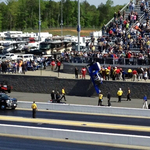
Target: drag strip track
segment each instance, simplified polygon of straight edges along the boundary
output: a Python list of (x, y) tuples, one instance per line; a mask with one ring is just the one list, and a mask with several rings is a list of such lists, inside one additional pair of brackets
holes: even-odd
[[(37, 111), (37, 118), (52, 119), (70, 120), (75, 121), (83, 121), (99, 123), (109, 123), (118, 124), (131, 125), (148, 126), (149, 128), (150, 124), (150, 119), (140, 118), (121, 117), (116, 116), (106, 116), (100, 115), (102, 116), (92, 115), (74, 114), (63, 113), (53, 112)], [(0, 110), (0, 115), (13, 116), (24, 117), (31, 118), (32, 114), (32, 111), (22, 110), (13, 110), (15, 111), (10, 110), (6, 110), (4, 111)]]
[(112, 147), (96, 145), (85, 144), (81, 144), (73, 143), (64, 142), (58, 141), (60, 142), (50, 141), (39, 140), (29, 139), (20, 138), (4, 137), (0, 136), (0, 149), (3, 150), (36, 150), (69, 150), (102, 150), (130, 150), (132, 149), (122, 148)]
[(74, 130), (85, 131), (101, 132), (111, 133), (124, 134), (136, 135), (149, 136), (150, 136), (150, 132), (134, 131), (129, 130), (113, 129), (97, 128), (98, 127), (93, 128), (95, 127), (86, 127), (86, 125), (83, 125), (83, 127), (76, 126), (66, 125), (49, 124), (43, 123), (35, 123), (23, 122), (19, 121), (21, 122), (15, 121), (2, 121), (1, 119), (0, 123), (3, 124), (17, 125), (28, 126), (38, 127), (49, 128), (64, 129)]

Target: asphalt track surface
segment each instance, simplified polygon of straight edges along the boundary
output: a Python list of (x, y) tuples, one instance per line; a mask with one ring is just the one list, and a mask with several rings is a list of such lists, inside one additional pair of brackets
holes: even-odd
[[(31, 101), (42, 102), (48, 102), (50, 99), (50, 94), (34, 93), (17, 92), (13, 92), (12, 90), (12, 93), (7, 94), (13, 97), (17, 98), (18, 101), (29, 101), (33, 102)], [(66, 99), (67, 99), (66, 103), (69, 104), (73, 104), (86, 105), (90, 105), (97, 106), (98, 102), (98, 97), (84, 97), (70, 96), (66, 95)], [(126, 98), (122, 98), (122, 102), (120, 103), (118, 103), (118, 99), (117, 97), (113, 97), (112, 99), (111, 97), (111, 101), (112, 107), (120, 107), (137, 108), (142, 108), (143, 102), (143, 100), (141, 99), (133, 99), (130, 101), (126, 101)], [(103, 104), (106, 106), (107, 106), (107, 99), (104, 94)], [(62, 102), (64, 102), (63, 99)], [(149, 104), (149, 101), (148, 102)]]
[(4, 137), (0, 136), (0, 150), (129, 150), (131, 149), (124, 148), (108, 147), (96, 145), (88, 145), (84, 144), (70, 143), (64, 142), (46, 141), (40, 140), (26, 139), (20, 138)]
[[(137, 135), (150, 136), (150, 131), (149, 127), (150, 125), (150, 121), (149, 119), (139, 118), (122, 117), (106, 116), (100, 115), (102, 116), (91, 115), (73, 114), (63, 113), (47, 112), (37, 111), (37, 119), (41, 119), (39, 123), (38, 120), (36, 123), (31, 121), (31, 122), (20, 121), (24, 119), (20, 119), (16, 121), (9, 121), (9, 117), (8, 118), (8, 120), (4, 120), (0, 118), (1, 120), (0, 119), (1, 124), (21, 125), (26, 126), (43, 127), (50, 128), (65, 129), (76, 130), (87, 131), (100, 132), (115, 133), (124, 134)], [(10, 110), (6, 110), (4, 111), (0, 111), (0, 115), (7, 116), (12, 116), (16, 117), (31, 118), (32, 113), (31, 111), (21, 110), (13, 110), (15, 111)], [(112, 128), (95, 127), (86, 125), (86, 122), (99, 123), (105, 123), (107, 127), (107, 124), (112, 124)], [(142, 130), (140, 131), (128, 128), (122, 129), (121, 126), (119, 128), (119, 125), (128, 125), (133, 126), (133, 125), (141, 127), (139, 129), (146, 127), (149, 129), (147, 130)], [(52, 120), (51, 119), (59, 120), (60, 124), (55, 123), (55, 121), (51, 124), (47, 124), (49, 123), (42, 122), (42, 119)], [(75, 121), (79, 122), (80, 126), (73, 125), (68, 121)], [(113, 124), (118, 125), (118, 128), (119, 129), (113, 129)], [(68, 122), (68, 124), (64, 124), (64, 120)]]
[[(63, 113), (51, 112), (47, 112), (37, 111), (36, 116), (38, 117), (36, 118), (49, 119), (58, 119), (63, 120), (80, 121), (87, 122), (104, 123), (118, 124), (131, 125), (146, 126), (150, 126), (150, 119), (140, 118), (121, 117), (110, 116), (100, 115), (101, 116), (93, 115), (89, 115), (77, 114)], [(0, 114), (0, 115), (11, 116), (23, 117), (30, 118), (32, 117), (32, 111), (21, 110), (17, 110), (11, 111), (13, 110), (8, 110), (2, 111), (1, 109)]]

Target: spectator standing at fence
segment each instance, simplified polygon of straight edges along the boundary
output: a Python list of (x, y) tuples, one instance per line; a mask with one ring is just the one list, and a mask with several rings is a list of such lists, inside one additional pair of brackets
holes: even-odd
[(146, 81), (148, 78), (148, 73), (146, 68), (143, 73), (144, 80)]
[(138, 71), (134, 70), (132, 72), (133, 76), (132, 74), (132, 81), (136, 81), (137, 77), (137, 72)]
[(145, 96), (144, 94), (143, 101), (143, 107), (141, 108), (145, 109), (144, 108), (148, 109), (147, 98), (146, 94)]
[(59, 59), (57, 62), (58, 73), (59, 72), (60, 72), (61, 63)]
[(51, 70), (53, 71), (56, 64), (54, 60), (55, 59), (52, 59), (51, 64)]
[(26, 66), (24, 61), (22, 64), (22, 73), (25, 74)]
[(82, 77), (82, 79), (85, 79), (86, 73), (87, 72), (85, 67), (83, 67), (81, 71)]
[(78, 69), (79, 68), (75, 67), (75, 78), (78, 79)]
[(110, 76), (110, 71), (107, 67), (105, 70), (106, 77), (104, 78), (107, 80), (109, 80)]
[(132, 77), (132, 69), (128, 69), (128, 78), (131, 79)]
[(19, 62), (19, 73), (22, 73), (22, 63), (23, 63), (21, 59)]
[(137, 72), (138, 72), (138, 81), (143, 79), (143, 68), (139, 68)]

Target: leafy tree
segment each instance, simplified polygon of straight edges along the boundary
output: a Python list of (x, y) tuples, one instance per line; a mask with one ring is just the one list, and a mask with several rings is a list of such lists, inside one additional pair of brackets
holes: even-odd
[[(5, 0), (5, 2), (1, 2), (0, 5), (0, 30), (16, 30), (33, 29), (38, 28), (39, 24), (39, 0)], [(61, 14), (63, 14), (63, 23), (64, 27), (69, 26), (76, 27), (78, 23), (78, 2), (77, 0), (71, 1), (73, 0), (62, 0), (63, 8), (61, 13), (61, 1), (57, 2), (53, 0), (40, 0), (41, 19), (41, 27), (44, 28), (56, 27), (60, 27), (61, 19)], [(84, 0), (80, 5), (81, 11), (80, 9), (81, 15), (81, 26), (82, 28), (89, 27), (100, 27), (105, 23), (106, 23), (112, 18), (115, 11), (117, 12), (118, 10), (122, 8), (122, 6), (116, 5), (118, 6), (113, 6), (113, 1), (111, 0), (107, 0), (106, 4), (100, 3), (101, 4), (97, 7), (88, 3), (87, 0)]]

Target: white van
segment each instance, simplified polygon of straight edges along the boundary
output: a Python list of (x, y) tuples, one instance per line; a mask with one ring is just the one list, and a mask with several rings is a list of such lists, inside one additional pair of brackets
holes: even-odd
[(7, 57), (5, 58), (13, 60), (17, 60), (17, 56), (20, 54), (8, 53), (4, 55)]
[(24, 61), (28, 61), (32, 60), (33, 61), (34, 60), (33, 55), (34, 54), (21, 54), (17, 56), (17, 59), (22, 59)]

